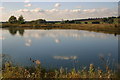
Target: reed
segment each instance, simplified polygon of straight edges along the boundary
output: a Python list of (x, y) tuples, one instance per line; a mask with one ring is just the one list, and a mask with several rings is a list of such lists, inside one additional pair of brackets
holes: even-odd
[(1, 78), (50, 78), (59, 79), (64, 78), (68, 79), (75, 78), (101, 78), (99, 79), (105, 78), (109, 79), (112, 78), (116, 78), (116, 73), (113, 72), (109, 67), (110, 66), (104, 66), (106, 67), (106, 71), (103, 70), (99, 68), (95, 68), (94, 64), (90, 64), (88, 67), (88, 70), (87, 67), (83, 67), (82, 69), (78, 70), (77, 70), (74, 68), (68, 71), (67, 68), (62, 68), (62, 67), (59, 69), (51, 70), (47, 70), (41, 67), (41, 64), (39, 60), (34, 60), (36, 61), (32, 61), (36, 64), (35, 65), (34, 67), (29, 67), (25, 68), (27, 67), (18, 66), (14, 66), (11, 62), (7, 62), (5, 63), (3, 68), (2, 69), (2, 74)]

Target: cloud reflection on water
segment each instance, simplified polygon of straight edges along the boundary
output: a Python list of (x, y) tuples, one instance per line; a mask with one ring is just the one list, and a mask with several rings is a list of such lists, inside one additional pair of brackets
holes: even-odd
[(99, 33), (92, 32), (86, 31), (71, 30), (49, 30), (51, 31), (47, 30), (34, 30), (36, 31), (29, 30), (31, 31), (26, 31), (24, 35), (24, 37), (31, 37), (36, 38), (49, 37), (54, 38), (54, 39), (59, 37), (60, 36), (66, 37), (70, 37), (78, 39), (81, 37), (94, 37), (92, 38), (96, 37), (104, 39), (109, 36), (109, 34)]
[(32, 41), (31, 39), (27, 39), (25, 45), (29, 47), (30, 45), (31, 47)]
[[(14, 36), (19, 36), (17, 37), (23, 36), (21, 37), (25, 39), (25, 46), (31, 46), (32, 42), (33, 42), (31, 38), (36, 39), (41, 39), (47, 37), (48, 38), (52, 38), (52, 40), (56, 43), (61, 43), (62, 41), (60, 37), (68, 38), (72, 38), (76, 40), (79, 40), (86, 37), (96, 38), (105, 39), (111, 37), (111, 34), (98, 33), (94, 32), (85, 31), (77, 30), (17, 30), (15, 31), (13, 30), (8, 31), (13, 35), (14, 33)], [(3, 40), (6, 38), (4, 34), (5, 34), (5, 31), (2, 32), (4, 32), (2, 37), (0, 37), (0, 39), (4, 39)], [(117, 40), (117, 37), (116, 38)]]
[(77, 58), (77, 56), (53, 56), (54, 59), (61, 60), (76, 60)]
[(0, 36), (0, 40), (4, 40), (5, 38), (6, 37)]
[[(93, 62), (98, 63), (98, 57), (95, 57), (102, 53), (106, 55), (107, 53), (111, 53), (116, 60), (117, 58), (116, 59), (117, 49), (117, 38), (119, 37), (112, 35), (114, 34), (108, 34), (92, 32), (87, 31), (75, 30), (32, 30), (18, 31), (12, 36), (13, 35), (8, 32), (10, 31), (4, 30), (3, 37), (5, 37), (4, 44), (4, 53), (10, 54), (17, 58), (18, 60), (18, 62), (21, 58), (25, 58), (29, 56), (31, 57), (31, 56), (36, 59), (40, 59), (43, 63), (45, 61), (46, 64), (49, 64), (54, 65), (54, 62), (60, 64), (64, 64), (63, 61), (68, 62), (68, 64), (65, 63), (65, 65), (69, 65), (69, 60), (72, 61), (77, 61), (82, 62), (79, 64), (87, 64)], [(21, 35), (19, 33), (19, 31), (25, 34)], [(13, 32), (14, 34), (14, 30), (9, 32)], [(23, 61), (23, 63), (25, 62), (24, 59), (21, 62)], [(60, 63), (56, 62), (58, 61), (62, 62)], [(16, 48), (18, 50), (13, 50)], [(53, 60), (53, 64), (52, 62)], [(27, 64), (26, 62), (25, 64)], [(16, 54), (17, 53), (19, 54)]]
[[(96, 37), (101, 39), (105, 39), (105, 38), (109, 37), (109, 34), (99, 33), (84, 31), (72, 30), (39, 30), (31, 31), (33, 30), (29, 31), (26, 31), (23, 37), (27, 39), (30, 38), (40, 39), (45, 37), (52, 38), (55, 43), (60, 43), (63, 41), (58, 37), (63, 37), (68, 38), (69, 37), (73, 38), (77, 40), (80, 40), (82, 36), (83, 37), (89, 37), (96, 38)], [(26, 43), (26, 45), (30, 46), (30, 44)]]

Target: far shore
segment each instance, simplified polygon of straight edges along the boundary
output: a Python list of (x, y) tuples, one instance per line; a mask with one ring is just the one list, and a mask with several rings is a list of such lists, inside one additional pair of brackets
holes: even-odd
[(83, 30), (92, 31), (96, 32), (100, 32), (114, 34), (120, 34), (120, 26), (119, 28), (117, 24), (37, 24), (39, 25), (35, 24), (12, 24), (6, 23), (1, 25), (3, 29), (15, 28), (20, 29), (68, 29)]

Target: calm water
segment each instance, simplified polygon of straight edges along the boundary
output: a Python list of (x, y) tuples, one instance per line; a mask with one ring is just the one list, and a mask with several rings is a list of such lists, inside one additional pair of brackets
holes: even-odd
[(22, 65), (29, 66), (33, 63), (29, 60), (31, 58), (36, 60), (40, 60), (42, 65), (43, 66), (47, 68), (58, 68), (62, 66), (63, 67), (71, 68), (75, 67), (78, 68), (81, 66), (87, 66), (91, 63), (92, 63), (96, 66), (102, 67), (102, 64), (100, 59), (99, 56), (104, 56), (105, 60), (110, 60), (110, 64), (115, 63), (117, 63), (118, 55), (118, 37), (113, 35), (114, 34), (108, 34), (92, 32), (87, 31), (75, 30), (3, 30), (2, 33), (3, 34), (1, 38), (3, 45), (3, 49), (2, 53), (7, 55), (17, 64)]

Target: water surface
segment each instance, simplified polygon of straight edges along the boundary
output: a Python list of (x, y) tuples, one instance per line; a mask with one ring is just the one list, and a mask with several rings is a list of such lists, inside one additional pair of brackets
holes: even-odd
[(17, 64), (26, 66), (30, 66), (32, 63), (29, 59), (31, 58), (36, 60), (40, 60), (42, 65), (43, 66), (47, 68), (58, 68), (62, 67), (73, 68), (73, 67), (78, 68), (82, 66), (87, 66), (91, 63), (92, 63), (96, 66), (102, 67), (102, 64), (100, 59), (99, 56), (104, 56), (106, 60), (110, 59), (110, 64), (117, 63), (118, 55), (118, 37), (113, 35), (114, 34), (108, 34), (92, 32), (87, 31), (75, 30), (3, 30), (2, 33), (3, 34), (1, 39), (3, 44), (3, 48), (2, 53), (5, 54), (9, 55), (13, 61)]

